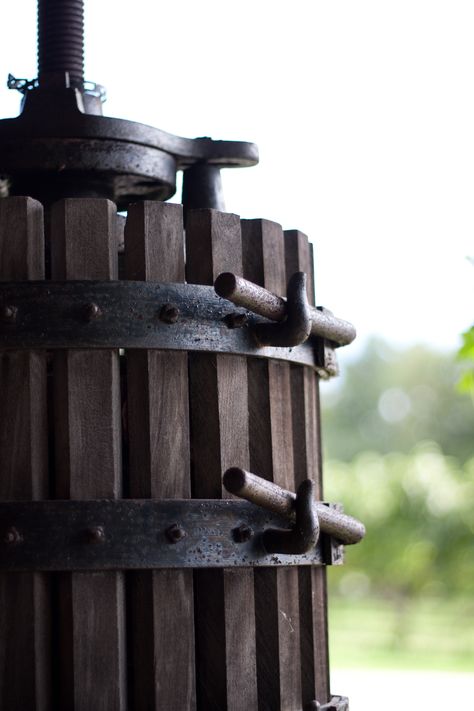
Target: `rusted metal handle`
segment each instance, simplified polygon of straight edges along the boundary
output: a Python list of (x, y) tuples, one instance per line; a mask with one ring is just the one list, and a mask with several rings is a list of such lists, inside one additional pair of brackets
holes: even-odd
[(312, 323), (310, 309), (307, 298), (306, 285), (306, 274), (302, 272), (296, 272), (289, 280), (287, 289), (286, 316), (285, 320), (275, 323), (259, 323), (254, 328), (254, 333), (259, 344), (286, 347), (292, 347), (304, 343), (311, 333)]
[[(283, 321), (287, 316), (287, 300), (241, 277), (229, 272), (219, 274), (214, 284), (215, 291), (221, 297), (229, 300), (236, 305), (247, 309), (259, 315), (274, 321)], [(311, 321), (311, 334), (322, 337), (342, 346), (350, 343), (356, 338), (356, 330), (352, 324), (344, 320), (337, 318), (328, 310), (309, 306), (309, 314)]]
[[(245, 470), (234, 467), (229, 469), (224, 473), (223, 480), (224, 486), (229, 492), (254, 503), (273, 512), (284, 516), (292, 520), (296, 519), (295, 510), (296, 494), (284, 489), (273, 483)], [(361, 522), (354, 518), (327, 506), (321, 502), (313, 501), (313, 506), (318, 517), (320, 529), (345, 544), (354, 544), (360, 541), (365, 535), (365, 527)]]
[(265, 530), (262, 537), (262, 542), (267, 553), (273, 553), (295, 555), (307, 553), (315, 547), (319, 538), (319, 520), (313, 502), (313, 492), (314, 482), (308, 478), (299, 485), (294, 504), (295, 523), (292, 529), (276, 529), (270, 528)]

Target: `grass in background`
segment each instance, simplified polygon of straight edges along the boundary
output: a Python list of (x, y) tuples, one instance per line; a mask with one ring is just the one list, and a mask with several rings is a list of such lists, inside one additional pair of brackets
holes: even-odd
[(384, 668), (474, 672), (474, 601), (470, 599), (444, 600), (417, 599), (400, 602), (377, 598), (349, 599), (330, 596), (329, 607), (329, 631), (331, 666), (335, 668)]

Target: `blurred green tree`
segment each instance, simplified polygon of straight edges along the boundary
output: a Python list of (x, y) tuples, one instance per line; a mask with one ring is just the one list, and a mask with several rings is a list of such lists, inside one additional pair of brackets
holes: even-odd
[(458, 594), (474, 596), (474, 458), (461, 466), (454, 458), (444, 456), (435, 442), (420, 443), (410, 454), (394, 453), (382, 455), (375, 452), (362, 452), (351, 463), (329, 460), (326, 464), (326, 496), (328, 500), (342, 501), (346, 510), (364, 521), (367, 528), (367, 536), (359, 545), (346, 547), (347, 565), (332, 577), (342, 593), (351, 595), (377, 593), (393, 599), (428, 595), (441, 596)]
[[(341, 381), (334, 385), (322, 386), (323, 420), (323, 431), (326, 454), (331, 459), (350, 461), (361, 452), (368, 450), (381, 453), (398, 452), (408, 453), (418, 442), (427, 440), (436, 442), (444, 454), (457, 457), (463, 463), (474, 454), (474, 409), (471, 402), (456, 389), (462, 367), (451, 354), (440, 353), (423, 346), (417, 346), (404, 350), (397, 349), (380, 340), (370, 340), (357, 359), (343, 365)], [(474, 347), (474, 328), (466, 339), (466, 354)]]
[(469, 392), (474, 396), (474, 326), (473, 326), (462, 334), (463, 343), (458, 353), (458, 359), (462, 361), (466, 366), (462, 373), (458, 382), (458, 388), (460, 392)]

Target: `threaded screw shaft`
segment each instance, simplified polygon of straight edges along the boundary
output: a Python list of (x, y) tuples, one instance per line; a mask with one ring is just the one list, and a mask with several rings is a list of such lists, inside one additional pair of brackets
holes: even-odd
[(51, 73), (68, 72), (73, 85), (82, 85), (84, 81), (84, 4), (83, 0), (38, 0), (38, 74), (40, 81), (43, 73)]

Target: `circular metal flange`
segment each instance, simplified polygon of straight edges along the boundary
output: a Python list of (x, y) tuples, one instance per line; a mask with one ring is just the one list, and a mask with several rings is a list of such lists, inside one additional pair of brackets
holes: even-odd
[(0, 349), (91, 349), (100, 348), (151, 349), (200, 351), (235, 354), (287, 361), (320, 369), (314, 346), (318, 339), (312, 338), (296, 347), (259, 346), (253, 335), (255, 325), (265, 320), (234, 306), (217, 295), (211, 286), (187, 284), (167, 284), (137, 281), (62, 281), (0, 282)]
[(26, 93), (22, 112), (17, 118), (0, 120), (0, 176), (8, 181), (10, 194), (28, 194), (47, 204), (62, 197), (81, 196), (107, 197), (117, 203), (119, 209), (126, 209), (129, 203), (139, 199), (169, 199), (176, 191), (176, 172), (199, 163), (222, 167), (242, 167), (254, 165), (258, 162), (258, 152), (255, 144), (233, 141), (215, 141), (208, 138), (190, 139), (173, 135), (150, 126), (130, 121), (86, 113), (83, 94), (79, 89), (69, 86), (67, 76), (62, 85), (57, 76), (50, 86), (48, 82)]

